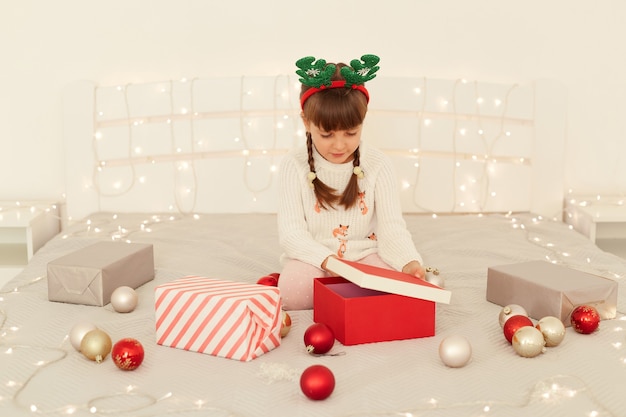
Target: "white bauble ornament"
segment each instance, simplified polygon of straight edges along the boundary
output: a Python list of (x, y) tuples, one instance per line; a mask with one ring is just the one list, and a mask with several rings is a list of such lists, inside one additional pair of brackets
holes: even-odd
[(512, 344), (515, 351), (519, 356), (530, 358), (534, 357), (545, 351), (545, 342), (543, 334), (536, 328), (531, 326), (525, 326), (516, 331), (512, 339)]
[(439, 346), (439, 355), (443, 363), (448, 367), (457, 368), (465, 366), (470, 360), (472, 353), (472, 349), (470, 343), (465, 337), (459, 335), (447, 336), (442, 340)]
[(111, 304), (115, 311), (121, 313), (127, 313), (133, 311), (136, 307), (138, 303), (138, 297), (135, 290), (133, 288), (126, 286), (122, 286), (115, 289), (111, 295)]
[(517, 315), (528, 316), (527, 311), (522, 306), (515, 304), (510, 304), (503, 307), (499, 314), (499, 322), (501, 327), (504, 327), (504, 323), (511, 317)]
[(559, 345), (565, 337), (565, 327), (562, 321), (556, 317), (552, 316), (546, 316), (538, 321), (535, 327), (543, 334), (547, 347), (553, 347)]
[(94, 324), (87, 322), (80, 322), (75, 324), (70, 331), (69, 336), (70, 342), (74, 348), (78, 351), (80, 351), (80, 348), (83, 337), (89, 332), (96, 329), (96, 327)]

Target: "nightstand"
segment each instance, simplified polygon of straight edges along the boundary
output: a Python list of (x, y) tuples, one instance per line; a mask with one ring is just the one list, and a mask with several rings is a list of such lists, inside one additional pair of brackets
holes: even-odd
[(613, 196), (600, 197), (582, 196), (570, 196), (565, 202), (564, 221), (572, 226), (576, 230), (587, 237), (599, 247), (604, 250), (615, 254), (626, 259), (626, 198)]
[(52, 202), (31, 201), (15, 202), (0, 201), (0, 288), (21, 271), (28, 263), (31, 258), (47, 241), (60, 232), (61, 226), (59, 205)]

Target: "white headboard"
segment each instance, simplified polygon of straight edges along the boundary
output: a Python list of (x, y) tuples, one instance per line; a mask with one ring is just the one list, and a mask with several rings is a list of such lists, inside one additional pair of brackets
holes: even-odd
[[(275, 212), (277, 191), (276, 168), (286, 151), (305, 142), (299, 115), (297, 76), (280, 75), (275, 77), (202, 78), (116, 86), (99, 86), (89, 82), (77, 82), (67, 88), (64, 97), (64, 132), (66, 152), (66, 204), (68, 217), (77, 219), (96, 211), (213, 213), (226, 212)], [(364, 132), (363, 140), (384, 150), (394, 159), (405, 212), (444, 213), (527, 211), (549, 216), (561, 213), (563, 197), (563, 158), (565, 139), (566, 96), (562, 85), (547, 80), (524, 84), (513, 84), (422, 78), (387, 78), (380, 76), (367, 84), (372, 98)]]

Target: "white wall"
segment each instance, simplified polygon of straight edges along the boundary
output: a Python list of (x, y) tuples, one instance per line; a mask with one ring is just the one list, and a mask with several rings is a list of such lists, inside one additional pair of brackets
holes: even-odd
[(312, 2), (235, 0), (111, 0), (104, 2), (81, 0), (23, 0), (3, 3), (0, 19), (0, 200), (61, 198), (64, 190), (62, 123), (61, 110), (64, 87), (76, 80), (92, 80), (105, 85), (120, 83), (175, 79), (187, 76), (272, 75), (293, 72), (295, 60), (306, 54), (342, 62), (370, 52), (382, 56), (380, 73), (391, 76), (416, 75), (503, 81), (524, 81), (540, 78), (559, 79), (569, 90), (568, 144), (565, 188), (594, 193), (626, 192), (626, 141), (624, 117), (626, 113), (626, 58), (621, 44), (626, 37), (626, 3), (621, 0), (527, 0), (523, 2), (500, 0), (317, 0)]

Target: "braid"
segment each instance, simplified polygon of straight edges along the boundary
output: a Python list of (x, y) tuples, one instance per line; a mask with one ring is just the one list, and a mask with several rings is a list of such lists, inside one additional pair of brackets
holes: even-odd
[[(346, 209), (350, 208), (356, 204), (358, 199), (358, 195), (360, 191), (358, 184), (358, 176), (355, 174), (350, 176), (350, 179), (341, 197), (339, 204), (345, 207)], [(360, 167), (360, 150), (358, 147), (354, 152), (353, 167)]]
[(315, 172), (315, 168), (314, 161), (313, 152), (312, 137), (310, 132), (306, 132), (307, 141), (308, 163), (311, 172)]
[[(336, 195), (336, 190), (330, 187), (324, 183), (316, 176), (312, 181), (314, 192), (320, 208), (327, 209), (327, 206), (333, 207), (340, 199), (340, 197)], [(315, 173), (312, 137), (310, 132), (306, 132), (307, 140), (308, 164), (311, 172)]]

